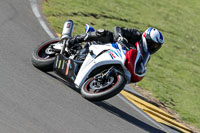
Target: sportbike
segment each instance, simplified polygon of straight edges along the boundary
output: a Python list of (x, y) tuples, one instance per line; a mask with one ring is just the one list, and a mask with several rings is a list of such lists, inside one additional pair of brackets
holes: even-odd
[[(94, 44), (90, 43), (86, 44), (88, 47), (88, 52), (87, 52), (84, 60), (81, 60), (78, 58), (83, 47), (79, 43), (70, 49), (66, 47), (68, 40), (67, 38), (71, 37), (74, 25), (73, 21), (69, 20), (64, 24), (62, 35), (61, 38), (52, 39), (44, 42), (37, 46), (32, 55), (32, 64), (36, 67), (44, 71), (54, 71), (61, 77), (77, 88), (79, 88), (82, 96), (87, 99), (91, 101), (99, 101), (107, 99), (112, 97), (119, 93), (125, 86), (127, 84), (131, 82), (131, 74), (129, 70), (124, 66), (126, 60), (127, 62), (126, 52), (118, 42), (114, 42), (105, 44)], [(86, 33), (94, 30), (90, 25), (86, 25), (85, 29)], [(141, 51), (138, 45), (137, 47), (137, 51)], [(61, 39), (64, 35), (66, 39)], [(138, 75), (142, 78), (144, 75)]]

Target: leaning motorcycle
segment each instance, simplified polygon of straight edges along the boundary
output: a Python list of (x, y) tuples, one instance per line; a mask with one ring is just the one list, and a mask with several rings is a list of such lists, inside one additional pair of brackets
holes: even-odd
[[(73, 29), (74, 25), (73, 21), (69, 20), (65, 22), (63, 29), (62, 36), (61, 38), (53, 39), (44, 42), (39, 45), (34, 51), (32, 55), (32, 64), (36, 67), (44, 71), (54, 71), (61, 77), (81, 90), (81, 95), (85, 98), (91, 101), (99, 101), (107, 99), (112, 97), (119, 93), (131, 79), (131, 74), (124, 65), (126, 59), (125, 52), (121, 45), (116, 42), (104, 44), (104, 45), (97, 44), (93, 45), (89, 45), (88, 53), (84, 60), (78, 60), (77, 57), (78, 54), (82, 48), (81, 45), (73, 46), (77, 48), (67, 49), (66, 44), (68, 43), (68, 39), (62, 39), (64, 38), (68, 38), (72, 36)], [(85, 29), (86, 33), (94, 30), (90, 25), (86, 25)]]

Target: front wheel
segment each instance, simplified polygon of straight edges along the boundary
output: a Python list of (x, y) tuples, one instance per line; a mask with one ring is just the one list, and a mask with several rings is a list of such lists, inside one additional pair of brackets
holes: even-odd
[(100, 82), (93, 77), (89, 78), (83, 85), (81, 89), (81, 95), (85, 98), (90, 101), (100, 101), (105, 100), (114, 96), (120, 92), (124, 87), (126, 84), (125, 78), (122, 75), (118, 74), (117, 75), (111, 76), (102, 83), (103, 82)]
[(59, 42), (60, 40), (56, 38), (55, 39), (51, 39), (44, 42), (37, 46), (33, 53), (32, 54), (32, 63), (33, 65), (41, 70), (45, 71), (49, 71), (53, 70), (53, 65), (55, 58), (55, 54), (56, 54), (52, 47), (51, 46)]

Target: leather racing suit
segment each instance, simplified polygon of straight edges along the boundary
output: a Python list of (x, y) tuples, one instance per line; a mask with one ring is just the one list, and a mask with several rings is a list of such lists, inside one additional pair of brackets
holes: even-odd
[[(150, 56), (148, 49), (144, 44), (142, 40), (142, 32), (138, 31), (137, 29), (129, 28), (123, 28), (115, 26), (113, 32), (107, 30), (101, 29), (98, 30), (93, 32), (89, 32), (84, 34), (77, 35), (69, 39), (68, 46), (68, 48), (72, 47), (73, 45), (78, 43), (95, 41), (95, 43), (102, 44), (112, 42), (117, 42), (122, 45), (123, 48), (127, 51), (126, 54), (126, 60), (124, 65), (126, 66), (126, 67), (130, 72), (132, 76), (131, 79), (132, 82), (137, 82), (141, 80), (144, 76), (146, 72), (146, 66)], [(88, 52), (88, 49), (82, 49), (84, 50), (80, 51), (80, 56)]]
[(112, 32), (107, 30), (101, 29), (97, 30), (97, 31), (85, 33), (83, 34), (77, 35), (69, 39), (68, 46), (69, 48), (73, 46), (73, 45), (78, 43), (94, 41), (98, 43), (103, 43), (116, 42), (120, 36), (121, 36), (127, 39), (128, 41), (128, 42), (124, 44), (129, 48), (134, 47), (135, 43), (141, 39), (142, 33), (140, 32), (136, 29), (125, 28), (121, 28), (116, 26), (115, 28), (114, 26), (114, 31)]

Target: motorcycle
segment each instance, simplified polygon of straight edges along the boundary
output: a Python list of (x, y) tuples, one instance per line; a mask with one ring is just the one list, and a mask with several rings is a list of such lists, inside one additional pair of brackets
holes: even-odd
[[(82, 48), (80, 44), (75, 46), (77, 48), (68, 49), (66, 46), (68, 42), (67, 38), (72, 37), (72, 35), (74, 24), (72, 20), (69, 20), (65, 22), (63, 29), (62, 36), (61, 38), (53, 39), (44, 42), (39, 45), (34, 51), (32, 55), (32, 64), (36, 67), (44, 71), (54, 71), (61, 77), (72, 84), (77, 88), (80, 89), (81, 95), (85, 98), (91, 101), (99, 101), (108, 99), (114, 96), (120, 92), (124, 88), (126, 84), (130, 83), (131, 79), (131, 74), (124, 65), (126, 59), (125, 52), (121, 45), (117, 42), (109, 43), (103, 45), (99, 44), (91, 45), (87, 44), (89, 47), (86, 58), (83, 60), (77, 60), (78, 52), (79, 54)], [(94, 28), (88, 25), (86, 25), (85, 29), (85, 33), (94, 31)]]

